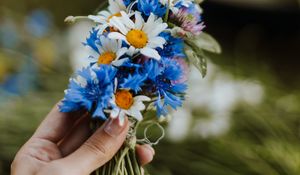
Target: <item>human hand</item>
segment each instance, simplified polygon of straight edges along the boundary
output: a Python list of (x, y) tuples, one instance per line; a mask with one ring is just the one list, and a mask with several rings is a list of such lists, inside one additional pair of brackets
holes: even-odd
[[(81, 112), (71, 113), (61, 113), (56, 105), (41, 124), (33, 135), (18, 152), (11, 166), (11, 175), (87, 175), (110, 160), (123, 144), (130, 126), (127, 118), (125, 124), (121, 127), (116, 120), (109, 119), (98, 129), (92, 135), (89, 125), (89, 116)], [(151, 161), (155, 152), (152, 147), (148, 145), (138, 145), (136, 149), (141, 165), (145, 165)]]

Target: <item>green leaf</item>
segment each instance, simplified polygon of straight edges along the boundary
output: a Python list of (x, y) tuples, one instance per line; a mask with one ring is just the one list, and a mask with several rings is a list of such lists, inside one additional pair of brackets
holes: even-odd
[(199, 49), (195, 50), (191, 47), (190, 46), (186, 46), (185, 51), (186, 55), (191, 63), (199, 70), (202, 75), (203, 79), (206, 76), (207, 72), (207, 58), (204, 53), (203, 50)]
[(222, 51), (220, 44), (217, 42), (215, 38), (214, 38), (210, 35), (204, 32), (192, 40), (189, 41), (194, 43), (193, 44), (197, 46), (197, 47), (209, 52), (220, 54)]

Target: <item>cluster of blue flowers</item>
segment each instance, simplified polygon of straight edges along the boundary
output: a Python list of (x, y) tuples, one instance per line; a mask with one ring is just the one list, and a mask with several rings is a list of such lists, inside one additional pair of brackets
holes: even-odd
[[(171, 0), (167, 1), (161, 0), (109, 0), (109, 11), (99, 12), (98, 16), (89, 16), (89, 18), (95, 21), (97, 25), (91, 31), (89, 36), (84, 44), (91, 52), (87, 59), (91, 65), (82, 69), (70, 80), (69, 88), (65, 91), (66, 95), (60, 106), (61, 112), (69, 112), (84, 109), (90, 112), (93, 117), (98, 117), (104, 119), (111, 117), (115, 118), (120, 116), (129, 115), (141, 121), (141, 112), (151, 105), (155, 107), (158, 117), (167, 115), (170, 108), (175, 109), (182, 105), (187, 87), (186, 83), (187, 77), (187, 67), (184, 50), (184, 39), (174, 36), (171, 31), (173, 26), (169, 26), (163, 19), (166, 14), (176, 14), (181, 8), (186, 8), (190, 5), (196, 5), (190, 0), (180, 0), (175, 3)], [(191, 14), (198, 14), (195, 12), (188, 12)]]

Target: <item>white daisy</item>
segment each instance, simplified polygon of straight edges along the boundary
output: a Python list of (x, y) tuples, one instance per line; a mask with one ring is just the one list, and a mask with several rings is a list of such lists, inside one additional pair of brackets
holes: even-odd
[(149, 97), (141, 95), (137, 96), (134, 97), (132, 93), (128, 90), (122, 89), (116, 91), (112, 99), (111, 104), (114, 107), (111, 111), (110, 116), (115, 119), (115, 118), (119, 117), (120, 125), (123, 125), (125, 120), (125, 116), (127, 115), (136, 118), (140, 122), (143, 118), (141, 111), (145, 110), (145, 106), (143, 103), (144, 101), (148, 101), (152, 100)]
[(98, 65), (103, 64), (111, 64), (115, 66), (120, 66), (129, 58), (125, 58), (121, 59), (119, 58), (124, 55), (127, 51), (127, 48), (123, 47), (122, 46), (122, 41), (120, 40), (116, 40), (110, 39), (102, 35), (101, 37), (100, 35), (100, 43), (97, 43), (96, 46), (97, 46), (97, 50), (91, 49), (90, 57), (88, 58), (92, 59), (92, 62), (97, 62)]
[(118, 32), (113, 32), (109, 33), (108, 37), (114, 39), (120, 39), (124, 41), (130, 45), (128, 54), (132, 55), (138, 52), (144, 55), (155, 59), (160, 60), (161, 57), (158, 52), (158, 51), (154, 49), (158, 47), (162, 48), (166, 41), (164, 38), (158, 35), (165, 30), (168, 26), (161, 18), (157, 18), (154, 14), (151, 14), (146, 23), (139, 12), (135, 12), (135, 17), (132, 21), (129, 16), (123, 10), (121, 13), (121, 17), (114, 17), (110, 20), (110, 24), (118, 30)]
[(108, 10), (105, 10), (101, 11), (96, 15), (90, 15), (87, 17), (97, 23), (99, 23), (99, 33), (103, 33), (104, 30), (108, 27), (109, 27), (109, 23), (110, 19), (114, 16), (121, 16), (121, 11), (126, 11), (126, 7), (123, 1), (124, 0), (109, 0), (109, 3)]

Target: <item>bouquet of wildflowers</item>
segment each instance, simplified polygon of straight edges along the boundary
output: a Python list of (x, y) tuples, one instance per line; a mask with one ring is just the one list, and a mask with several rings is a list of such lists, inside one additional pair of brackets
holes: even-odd
[[(70, 80), (69, 88), (65, 92), (65, 97), (59, 109), (63, 112), (69, 112), (84, 109), (88, 111), (94, 121), (105, 120), (109, 118), (117, 118), (122, 126), (127, 115), (131, 121), (132, 125), (126, 141), (117, 155), (106, 165), (96, 172), (103, 174), (141, 174), (141, 169), (137, 162), (134, 149), (137, 141), (135, 137), (137, 127), (143, 120), (143, 115), (146, 111), (155, 110), (158, 118), (166, 117), (171, 109), (175, 109), (181, 106), (185, 97), (187, 86), (188, 69), (189, 65), (195, 65), (205, 77), (207, 66), (204, 51), (219, 53), (220, 48), (216, 41), (209, 35), (203, 32), (205, 26), (201, 17), (202, 11), (197, 0), (109, 0), (107, 9), (99, 11), (96, 15), (69, 17), (65, 18), (67, 22), (75, 22), (80, 19), (92, 20), (95, 24), (84, 44), (91, 51), (86, 60), (91, 64), (79, 71)], [(146, 138), (138, 141), (150, 141)]]

